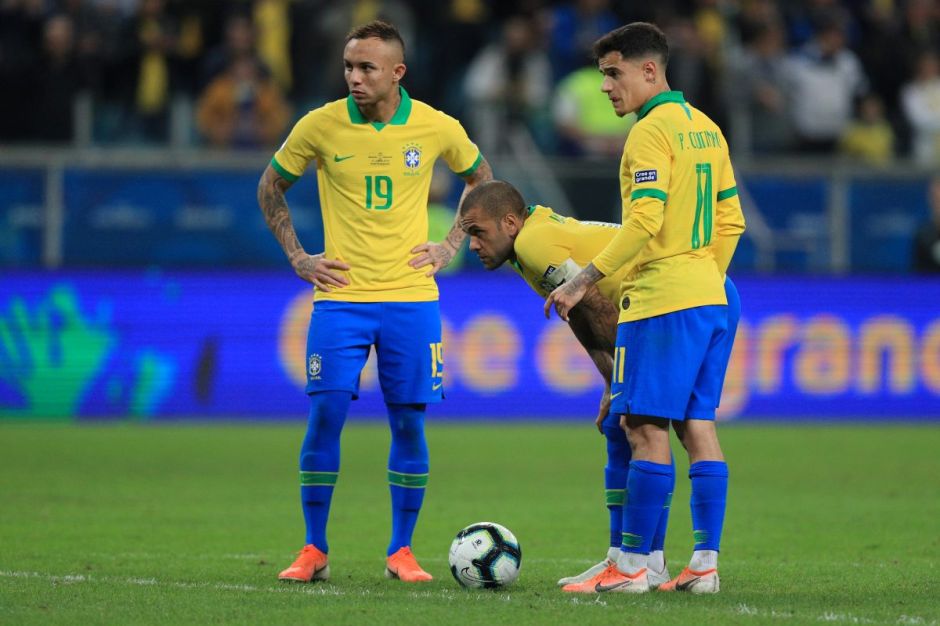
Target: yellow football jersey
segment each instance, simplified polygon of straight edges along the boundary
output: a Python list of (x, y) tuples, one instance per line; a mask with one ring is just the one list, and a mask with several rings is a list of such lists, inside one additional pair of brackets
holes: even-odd
[(293, 182), (302, 175), (311, 161), (316, 162), (320, 204), (323, 221), (326, 257), (345, 261), (351, 267), (345, 274), (350, 283), (345, 287), (326, 292), (317, 289), (315, 299), (361, 302), (407, 302), (436, 300), (439, 294), (434, 279), (426, 276), (428, 268), (414, 269), (408, 265), (413, 247), (427, 241), (428, 233), (427, 201), (434, 163), (440, 156), (457, 175), (465, 177), (473, 173), (483, 158), (457, 120), (419, 101), (412, 100), (402, 87), (400, 106), (388, 124), (367, 122), (351, 97), (332, 102), (310, 112), (297, 122), (287, 139), (271, 160), (272, 167), (285, 179)]
[[(638, 120), (628, 136), (621, 162), (620, 177), (623, 206), (623, 227), (611, 243), (594, 261), (594, 266), (607, 276), (628, 264), (628, 269), (621, 287), (621, 322), (646, 318), (692, 307), (727, 303), (723, 285), (730, 253), (723, 255), (720, 243), (735, 243), (745, 227), (726, 141), (720, 129), (703, 113), (687, 104), (681, 92), (663, 92), (650, 100), (638, 111)], [(724, 259), (720, 268), (715, 256)]]
[[(537, 205), (528, 207), (528, 216), (514, 242), (515, 261), (511, 264), (533, 289), (543, 297), (574, 275), (606, 247), (620, 229), (620, 225), (600, 222), (583, 221), (555, 214), (551, 208)], [(625, 265), (620, 271), (606, 277), (597, 284), (601, 294), (617, 306), (620, 293), (620, 284), (627, 270)], [(569, 259), (579, 267), (572, 268), (566, 264)]]

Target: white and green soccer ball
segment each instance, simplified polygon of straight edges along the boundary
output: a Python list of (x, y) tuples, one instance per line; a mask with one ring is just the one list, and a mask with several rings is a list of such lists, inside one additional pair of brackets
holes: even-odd
[(507, 586), (518, 578), (521, 565), (521, 549), (518, 541), (511, 531), (499, 524), (490, 522), (478, 522), (459, 531), (450, 548), (449, 561), (451, 572), (459, 584), (468, 588), (482, 588), (493, 589)]

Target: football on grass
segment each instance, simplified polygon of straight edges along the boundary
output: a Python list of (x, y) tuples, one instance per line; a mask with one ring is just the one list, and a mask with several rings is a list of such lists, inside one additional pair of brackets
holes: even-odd
[(521, 547), (513, 533), (500, 524), (489, 522), (480, 522), (468, 526), (459, 531), (450, 548), (449, 555), (449, 562), (452, 574), (459, 584), (468, 588), (481, 588), (494, 589), (509, 585), (518, 577), (521, 565)]

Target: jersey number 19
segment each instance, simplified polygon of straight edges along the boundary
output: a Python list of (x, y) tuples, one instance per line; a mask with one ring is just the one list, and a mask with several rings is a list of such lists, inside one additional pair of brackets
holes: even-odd
[(366, 209), (373, 210), (386, 210), (391, 207), (393, 200), (393, 191), (391, 178), (387, 176), (365, 176), (366, 195)]

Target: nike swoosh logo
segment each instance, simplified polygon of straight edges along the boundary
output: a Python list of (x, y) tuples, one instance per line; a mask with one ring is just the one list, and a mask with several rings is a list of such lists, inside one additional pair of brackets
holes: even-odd
[(623, 392), (617, 392), (619, 393), (611, 394), (610, 399), (612, 400), (620, 395), (622, 395)]
[(444, 383), (437, 383), (432, 385), (432, 391), (435, 391), (441, 388), (443, 384)]
[(630, 580), (626, 580), (624, 581), (610, 585), (605, 585), (599, 582), (595, 586), (595, 591), (600, 593), (610, 591), (630, 585), (634, 581)]
[(696, 577), (683, 582), (677, 582), (676, 589), (680, 591), (685, 591), (691, 588), (696, 582), (700, 580), (701, 577)]
[(344, 156), (342, 157), (338, 155), (334, 155), (334, 162), (340, 162), (354, 157), (355, 155)]

